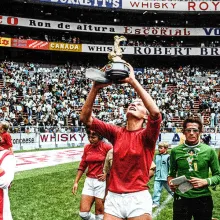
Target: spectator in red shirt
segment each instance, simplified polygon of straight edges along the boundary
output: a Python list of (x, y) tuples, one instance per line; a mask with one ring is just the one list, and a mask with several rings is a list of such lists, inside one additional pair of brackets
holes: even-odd
[[(119, 127), (101, 121), (92, 116), (92, 107), (99, 90), (109, 85), (110, 84), (102, 84), (94, 82), (92, 87), (81, 112), (80, 119), (84, 124), (104, 137), (113, 144), (113, 164), (110, 172), (108, 193), (105, 200), (104, 209), (104, 220), (111, 220), (130, 219), (134, 220), (138, 219), (147, 220), (151, 220), (152, 208), (152, 199), (148, 190), (149, 172), (155, 150), (156, 142), (158, 138), (160, 129), (160, 124), (162, 119), (159, 109), (151, 97), (147, 92), (135, 78), (134, 71), (131, 65), (128, 64), (130, 71), (129, 77), (128, 77), (120, 82), (130, 84), (137, 93), (140, 98), (133, 101), (128, 107), (126, 115), (127, 117), (127, 122), (126, 127)], [(147, 124), (146, 128), (143, 128), (143, 124), (147, 118)]]
[[(103, 200), (105, 195), (105, 186), (106, 188), (105, 176), (103, 173), (103, 168), (105, 160), (107, 153), (112, 147), (111, 145), (106, 143), (107, 142), (102, 141), (102, 137), (95, 132), (90, 129), (87, 133), (90, 144), (85, 145), (83, 154), (73, 186), (72, 191), (73, 194), (76, 194), (78, 187), (78, 183), (87, 167), (88, 169), (86, 175), (87, 176), (84, 185), (80, 205), (80, 210), (79, 214), (82, 219), (87, 220), (102, 220), (104, 212)], [(95, 201), (95, 215), (90, 212), (92, 206)]]
[(7, 122), (2, 121), (1, 123), (0, 121), (0, 147), (4, 147), (2, 148), (7, 149), (11, 151), (12, 152), (13, 152), (12, 147), (13, 146), (12, 141), (11, 135), (8, 133), (9, 125)]

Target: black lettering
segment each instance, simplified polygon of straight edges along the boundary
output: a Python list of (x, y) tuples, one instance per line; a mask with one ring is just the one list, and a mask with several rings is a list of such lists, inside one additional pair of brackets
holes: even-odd
[(165, 51), (165, 55), (171, 55), (171, 48), (167, 48), (166, 46)]
[[(93, 30), (92, 25), (88, 25), (89, 30), (92, 31)], [(87, 30), (87, 27), (86, 29), (87, 25), (84, 25), (84, 30)]]
[(142, 54), (141, 49), (141, 47), (134, 47), (134, 54)]
[(188, 47), (184, 49), (186, 49), (186, 55), (188, 56), (189, 55), (191, 50), (193, 49)]
[(144, 49), (144, 53), (147, 55), (151, 54), (151, 48), (149, 47), (145, 47)]
[(207, 48), (201, 48), (201, 55), (208, 55), (208, 53)]
[(51, 27), (51, 24), (49, 23), (45, 23), (45, 27)]
[(175, 55), (183, 55), (182, 50), (182, 48), (175, 48), (174, 47)]
[(43, 26), (43, 22), (38, 22), (38, 26), (42, 27)]
[(96, 49), (96, 51), (103, 51), (103, 47), (101, 47), (97, 46)]
[(93, 46), (88, 46), (88, 47), (90, 51), (94, 51), (95, 49), (95, 47)]
[(77, 28), (77, 30), (82, 30), (82, 26), (80, 25), (78, 25)]
[(100, 32), (100, 27), (96, 27), (94, 28), (96, 32)]
[(28, 25), (32, 26), (36, 26), (36, 24), (35, 20), (30, 20), (30, 24)]
[(161, 48), (157, 47), (155, 47), (154, 50), (154, 54), (157, 55), (161, 55), (162, 53), (162, 52)]
[[(107, 51), (110, 52), (112, 51), (112, 47), (107, 47)], [(125, 49), (125, 47), (123, 51), (123, 48), (121, 48), (123, 53)]]
[(58, 26), (58, 28), (62, 29), (63, 27), (63, 23), (59, 23)]
[(115, 33), (115, 29), (114, 28), (110, 28), (109, 31)]
[(68, 24), (66, 24), (65, 27), (66, 29), (70, 29), (70, 25)]
[(211, 55), (219, 55), (218, 50), (218, 48), (211, 48)]

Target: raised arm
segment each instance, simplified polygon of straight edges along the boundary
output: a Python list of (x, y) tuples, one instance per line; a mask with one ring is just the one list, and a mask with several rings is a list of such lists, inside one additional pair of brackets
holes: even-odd
[(149, 112), (151, 118), (154, 120), (158, 119), (160, 114), (160, 111), (156, 104), (149, 94), (141, 85), (135, 78), (133, 67), (129, 64), (128, 64), (130, 68), (130, 73), (129, 77), (124, 80), (124, 82), (129, 83), (135, 90), (142, 100), (145, 106)]
[(93, 104), (98, 93), (99, 89), (100, 89), (109, 85), (111, 84), (106, 84), (94, 82), (92, 87), (82, 108), (82, 110), (80, 116), (80, 121), (82, 121), (85, 126), (90, 127), (92, 124), (93, 120), (92, 116), (92, 112)]

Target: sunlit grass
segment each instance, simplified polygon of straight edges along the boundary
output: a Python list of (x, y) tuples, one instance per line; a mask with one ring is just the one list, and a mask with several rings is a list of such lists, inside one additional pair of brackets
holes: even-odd
[[(44, 168), (37, 169), (16, 173), (12, 187), (9, 192), (11, 201), (11, 208), (14, 220), (80, 220), (78, 215), (80, 198), (85, 176), (83, 176), (80, 182), (78, 192), (76, 196), (73, 196), (71, 191), (72, 189), (73, 181), (77, 172), (79, 161), (74, 163), (70, 163)], [(160, 220), (172, 220), (172, 199), (155, 219)], [(220, 205), (219, 201), (220, 195), (220, 186), (217, 190), (213, 192), (213, 196), (215, 207), (213, 216), (218, 217), (220, 216)], [(163, 189), (161, 200), (162, 203), (167, 197), (167, 193)], [(153, 178), (149, 184), (151, 194), (153, 191)]]

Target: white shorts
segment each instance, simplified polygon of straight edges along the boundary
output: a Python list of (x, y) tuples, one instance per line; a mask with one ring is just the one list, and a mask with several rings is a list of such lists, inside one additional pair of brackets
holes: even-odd
[(121, 194), (115, 193), (108, 191), (108, 192), (104, 205), (104, 212), (123, 219), (126, 218), (130, 218), (139, 216), (147, 213), (148, 214), (152, 215), (152, 199), (150, 194), (148, 190), (143, 190), (145, 191), (140, 191), (138, 192)]
[(98, 179), (86, 177), (84, 185), (82, 192), (83, 195), (87, 195), (92, 196), (103, 199), (105, 195), (106, 182), (100, 181)]

